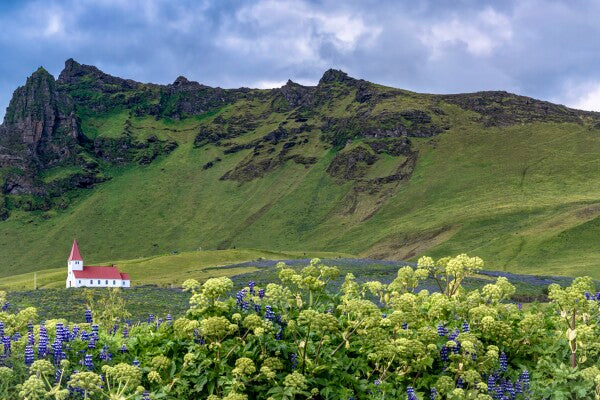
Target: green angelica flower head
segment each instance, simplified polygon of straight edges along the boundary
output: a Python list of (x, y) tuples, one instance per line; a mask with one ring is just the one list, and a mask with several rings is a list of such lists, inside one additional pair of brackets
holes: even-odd
[(235, 367), (232, 372), (234, 375), (241, 376), (248, 376), (253, 374), (256, 370), (254, 363), (250, 358), (245, 357), (241, 357), (236, 360)]
[(20, 399), (27, 400), (41, 400), (45, 398), (46, 390), (44, 382), (38, 377), (32, 374), (23, 384), (20, 392), (19, 393)]
[(102, 380), (98, 374), (91, 372), (79, 372), (72, 375), (68, 383), (68, 386), (81, 389), (85, 391), (88, 396), (101, 392)]

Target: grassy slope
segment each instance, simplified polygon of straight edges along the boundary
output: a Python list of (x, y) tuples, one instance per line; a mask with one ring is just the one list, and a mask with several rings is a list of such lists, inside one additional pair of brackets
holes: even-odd
[[(84, 191), (67, 210), (42, 214), (16, 213), (0, 225), (0, 275), (6, 276), (30, 271), (61, 268), (73, 237), (77, 237), (85, 250), (86, 262), (93, 263), (199, 249), (242, 248), (307, 251), (325, 250), (408, 260), (426, 252), (437, 256), (466, 252), (484, 256), (490, 269), (577, 275), (585, 273), (600, 279), (600, 253), (597, 239), (600, 235), (600, 131), (576, 124), (531, 124), (487, 129), (472, 121), (471, 113), (445, 104), (452, 128), (434, 139), (413, 139), (421, 154), (414, 175), (408, 183), (395, 188), (395, 194), (388, 198), (360, 194), (355, 212), (344, 212), (352, 184), (337, 184), (324, 172), (335, 154), (315, 138), (303, 150), (320, 159), (309, 168), (290, 162), (261, 178), (243, 184), (219, 178), (247, 156), (251, 150), (224, 156), (216, 147), (193, 148), (192, 142), (201, 118), (172, 121), (132, 118), (132, 125), (139, 136), (157, 135), (177, 140), (180, 145), (173, 153), (148, 165), (111, 170), (112, 180), (91, 191)], [(114, 136), (126, 121), (122, 113), (95, 117), (83, 124), (91, 136)], [(242, 144), (274, 128), (283, 115), (274, 113), (255, 131), (235, 141)], [(418, 107), (427, 103), (427, 97), (408, 97), (398, 100), (404, 104), (382, 104), (381, 108)], [(237, 108), (262, 112), (261, 106), (247, 103), (228, 107), (222, 113), (235, 113)], [(344, 115), (352, 112), (345, 97), (330, 113)], [(219, 156), (224, 160), (205, 171), (201, 166)], [(394, 169), (385, 159), (374, 166), (386, 172)]]
[[(97, 263), (101, 265), (118, 265), (121, 270), (130, 274), (134, 285), (155, 284), (162, 286), (168, 286), (173, 285), (179, 287), (184, 280), (191, 278), (202, 280), (214, 277), (238, 275), (256, 271), (256, 267), (245, 267), (219, 268), (222, 266), (263, 259), (270, 260), (322, 257), (326, 258), (351, 256), (351, 254), (327, 252), (277, 252), (246, 249), (239, 249), (235, 250), (211, 250), (186, 252), (170, 255), (163, 255), (127, 260)], [(64, 288), (66, 273), (66, 267), (62, 267), (37, 271), (37, 280), (38, 288)], [(0, 290), (33, 290), (34, 278), (33, 271), (4, 278), (0, 283)]]

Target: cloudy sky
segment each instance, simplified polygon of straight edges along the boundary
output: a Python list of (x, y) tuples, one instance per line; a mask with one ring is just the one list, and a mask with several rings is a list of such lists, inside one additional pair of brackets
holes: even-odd
[(420, 92), (447, 93), (500, 89), (590, 110), (600, 110), (600, 26), (597, 19), (600, 14), (600, 1), (521, 0), (485, 1), (358, 0), (354, 1), (264, 0), (229, 1), (119, 0), (12, 1), (3, 0), (0, 5), (0, 118), (3, 114), (13, 92), (40, 65), (57, 76), (69, 56), (84, 64), (93, 64), (108, 73), (145, 82), (170, 83), (179, 75), (210, 85), (225, 87), (278, 87), (289, 78), (303, 84), (315, 84), (327, 67), (340, 68), (355, 77)]

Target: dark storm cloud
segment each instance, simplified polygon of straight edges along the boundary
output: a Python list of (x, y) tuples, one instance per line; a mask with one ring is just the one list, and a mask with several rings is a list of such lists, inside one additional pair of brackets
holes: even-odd
[(447, 1), (288, 1), (281, 0), (233, 1), (153, 1), (149, 0), (41, 1), (4, 1), (0, 5), (0, 116), (4, 111), (13, 92), (39, 65), (58, 75), (66, 59), (72, 57), (80, 62), (94, 65), (111, 74), (148, 82), (167, 83), (182, 75), (209, 85), (264, 87), (279, 86), (289, 78), (302, 83), (316, 83), (325, 69), (332, 67), (343, 69), (353, 76), (376, 82), (417, 91), (445, 93), (493, 89), (502, 89), (583, 108), (600, 109), (600, 26), (595, 22), (600, 10), (599, 2), (527, 1)]

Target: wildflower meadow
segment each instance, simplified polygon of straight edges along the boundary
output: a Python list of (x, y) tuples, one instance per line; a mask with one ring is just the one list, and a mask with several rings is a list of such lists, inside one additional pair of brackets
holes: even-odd
[[(328, 283), (339, 276), (339, 269), (315, 259), (301, 269), (278, 264), (279, 281), (259, 287), (253, 282), (236, 292), (232, 281), (225, 277), (185, 281), (182, 286), (193, 294), (186, 317), (149, 315), (146, 321), (131, 323), (123, 313), (117, 290), (110, 293), (109, 301), (91, 306), (78, 321), (54, 320), (38, 321), (35, 308), (13, 310), (0, 292), (0, 303), (5, 305), (0, 313), (0, 399), (206, 399), (210, 400), (285, 399), (389, 399), (418, 400), (465, 399), (489, 400), (600, 399), (600, 309), (593, 279), (580, 276), (567, 288), (552, 284), (548, 289), (550, 303), (517, 304), (510, 300), (516, 288), (503, 277), (480, 288), (466, 291), (460, 283), (483, 267), (482, 259), (462, 255), (434, 260), (423, 256), (416, 267), (400, 267), (396, 278), (388, 285), (373, 280), (360, 285), (349, 273), (338, 292), (330, 291)], [(418, 290), (420, 282), (433, 277), (438, 287), (436, 291)]]

